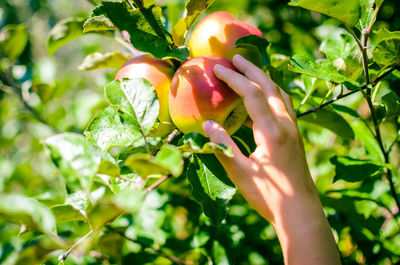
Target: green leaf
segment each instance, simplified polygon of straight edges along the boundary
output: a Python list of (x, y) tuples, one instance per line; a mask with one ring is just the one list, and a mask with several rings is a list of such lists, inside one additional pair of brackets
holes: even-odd
[(186, 9), (185, 16), (180, 20), (178, 22), (173, 29), (173, 39), (176, 44), (180, 46), (184, 44), (188, 33), (196, 21), (203, 13), (206, 10), (213, 4), (215, 0), (188, 0), (186, 5)]
[(48, 37), (47, 42), (47, 50), (50, 55), (54, 54), (57, 50), (67, 43), (75, 39), (80, 37), (84, 34), (83, 31), (83, 26), (85, 19), (81, 18), (70, 18), (61, 21), (56, 24), (51, 30)]
[(182, 173), (183, 169), (183, 160), (181, 152), (173, 145), (163, 145), (160, 150), (155, 157), (153, 157), (143, 153), (139, 153), (129, 156), (125, 162), (125, 166), (126, 165), (133, 170), (140, 176), (144, 178), (153, 175), (163, 176), (164, 175), (171, 175), (177, 177)]
[(270, 59), (267, 53), (267, 48), (269, 47), (270, 43), (264, 38), (260, 37), (256, 35), (247, 35), (247, 36), (240, 38), (236, 41), (235, 46), (237, 48), (245, 48), (250, 49), (254, 47), (257, 49), (261, 56), (261, 65), (265, 66), (271, 64)]
[(83, 62), (78, 68), (79, 70), (83, 71), (87, 71), (106, 68), (119, 68), (123, 66), (131, 57), (132, 56), (126, 53), (117, 51), (117, 52), (103, 54), (98, 52), (93, 53), (86, 56)]
[(230, 264), (225, 248), (216, 240), (213, 241), (212, 250), (212, 255), (215, 262), (219, 265), (228, 265)]
[(351, 123), (351, 126), (355, 134), (357, 140), (358, 139), (359, 140), (364, 144), (367, 151), (369, 155), (372, 160), (379, 163), (383, 163), (384, 159), (383, 158), (383, 154), (376, 139), (369, 128), (367, 126), (363, 121), (354, 119)]
[(236, 189), (227, 176), (223, 168), (214, 155), (210, 155), (200, 154), (201, 155), (194, 154), (187, 171), (188, 178), (192, 186), (192, 197), (203, 207), (205, 215), (209, 217), (214, 225), (220, 224), (226, 215), (227, 206), (235, 193)]
[(123, 210), (118, 207), (114, 202), (106, 200), (100, 200), (95, 206), (91, 207), (88, 211), (88, 218), (92, 229), (96, 230), (101, 228), (106, 224), (112, 221), (116, 218), (123, 213)]
[(103, 6), (97, 6), (92, 12), (92, 13), (91, 17), (86, 20), (83, 25), (83, 32), (85, 33), (93, 31), (104, 31), (113, 30), (117, 29), (111, 21), (106, 15), (106, 13)]
[(382, 97), (382, 100), (385, 105), (386, 109), (386, 119), (390, 119), (398, 117), (400, 114), (400, 100), (396, 93), (392, 92), (390, 92)]
[[(360, 3), (361, 11), (361, 15), (360, 22), (362, 26), (362, 28), (367, 28), (370, 26), (368, 25), (373, 25), (376, 19), (376, 14), (378, 13), (381, 6), (383, 2), (383, 0), (361, 0)], [(359, 24), (355, 26), (359, 27)]]
[(290, 60), (289, 70), (299, 73), (304, 74), (309, 76), (323, 79), (338, 84), (344, 84), (350, 88), (360, 87), (359, 83), (339, 73), (335, 67), (331, 63), (327, 62), (316, 63), (313, 59), (307, 56), (301, 55), (294, 55)]
[(84, 134), (89, 141), (95, 144), (104, 150), (107, 150), (113, 146), (129, 146), (142, 137), (136, 120), (134, 120), (129, 116), (123, 113), (118, 112), (117, 108), (113, 106), (110, 106), (105, 109), (100, 111), (93, 119), (88, 126), (84, 133)]
[(334, 18), (342, 22), (350, 27), (354, 25), (359, 21), (360, 17), (360, 1), (358, 0), (339, 1), (335, 0), (326, 0), (322, 1), (318, 0), (290, 0), (292, 1), (288, 4), (293, 6), (297, 6), (313, 11), (321, 13)]
[(146, 79), (140, 78), (136, 78), (134, 79), (121, 81), (116, 80), (106, 85), (105, 90), (106, 96), (110, 103), (119, 107), (120, 111), (130, 116), (131, 127), (136, 128), (144, 134), (142, 135), (147, 135), (153, 127), (157, 119), (159, 111), (159, 104), (156, 92), (154, 88)]
[(389, 65), (400, 61), (400, 31), (390, 31), (384, 28), (382, 28), (377, 31), (374, 31), (371, 37), (372, 51), (372, 55), (374, 60), (379, 64), (383, 66)]
[(325, 109), (320, 109), (313, 113), (300, 117), (299, 120), (303, 120), (318, 125), (327, 129), (333, 132), (339, 136), (343, 138), (354, 139), (354, 133), (351, 127), (345, 119), (335, 112), (331, 110), (329, 110)]
[(0, 49), (1, 55), (8, 58), (11, 61), (13, 61), (19, 57), (25, 49), (28, 42), (28, 37), (29, 39), (28, 33), (24, 24), (16, 25), (9, 24), (3, 27), (0, 32)]
[(346, 33), (341, 33), (339, 34), (329, 34), (322, 42), (319, 48), (321, 52), (325, 53), (328, 59), (336, 69), (340, 73), (352, 79), (352, 80), (356, 80), (362, 71), (363, 70), (362, 63), (362, 54), (353, 38), (350, 34)]
[(233, 157), (233, 155), (230, 147), (226, 147), (221, 144), (216, 144), (210, 141), (210, 139), (204, 136), (197, 132), (193, 132), (184, 135), (180, 140), (178, 146), (179, 150), (183, 152), (197, 153), (202, 154), (206, 154), (223, 153), (229, 157)]
[(94, 175), (98, 172), (99, 166), (102, 160), (108, 160), (115, 163), (113, 158), (107, 153), (101, 150), (89, 142), (81, 135), (70, 133), (64, 133), (49, 137), (46, 140), (46, 144), (50, 151), (52, 160), (60, 172), (66, 179), (68, 184), (73, 184), (77, 179), (79, 182), (81, 187), (88, 191), (92, 184)]
[(86, 220), (86, 218), (79, 210), (68, 204), (63, 204), (65, 205), (56, 205), (50, 208), (52, 212), (56, 219), (57, 223), (73, 221), (82, 221)]
[(334, 182), (341, 179), (350, 182), (356, 182), (365, 180), (383, 174), (383, 166), (375, 163), (369, 160), (365, 160), (355, 159), (348, 157), (340, 156), (335, 156), (330, 159), (331, 163), (335, 165), (335, 173)]
[(104, 9), (107, 14), (107, 16), (121, 31), (124, 30), (130, 34), (130, 40), (132, 44), (136, 49), (153, 54), (157, 58), (175, 58), (183, 62), (189, 55), (189, 51), (187, 47), (176, 47), (173, 42), (172, 37), (163, 24), (161, 20), (161, 14), (162, 10), (160, 7), (153, 5), (152, 6), (128, 11), (123, 3), (103, 2)]
[(15, 194), (0, 194), (0, 215), (11, 221), (23, 224), (30, 228), (40, 231), (49, 235), (56, 232), (56, 221), (51, 211), (46, 207), (35, 200), (27, 197), (23, 195)]

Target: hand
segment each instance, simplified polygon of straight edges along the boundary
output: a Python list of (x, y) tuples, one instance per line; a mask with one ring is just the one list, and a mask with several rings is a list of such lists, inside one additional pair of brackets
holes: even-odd
[(214, 69), (215, 75), (229, 86), (242, 98), (248, 113), (253, 123), (253, 134), (257, 146), (254, 152), (248, 157), (244, 156), (222, 126), (212, 121), (208, 121), (203, 124), (203, 129), (213, 142), (231, 146), (234, 156), (231, 158), (217, 153), (217, 157), (225, 169), (228, 175), (252, 207), (257, 211), (274, 226), (281, 243), (286, 264), (340, 264), (339, 257), (329, 225), (323, 212), (321, 204), (307, 165), (303, 144), (296, 122), (296, 117), (290, 97), (281, 89), (260, 69), (237, 54), (233, 59), (233, 64), (242, 74), (218, 65)]

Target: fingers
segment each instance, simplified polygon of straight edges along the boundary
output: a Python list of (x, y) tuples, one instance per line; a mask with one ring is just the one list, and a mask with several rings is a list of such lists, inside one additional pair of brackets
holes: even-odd
[(295, 123), (297, 119), (296, 113), (294, 109), (292, 100), (290, 96), (283, 90), (281, 88), (281, 94), (284, 101), (289, 114), (291, 118)]
[(256, 83), (260, 85), (267, 99), (270, 108), (277, 118), (282, 117), (286, 120), (290, 115), (288, 107), (281, 93), (281, 89), (258, 67), (238, 54), (233, 57), (233, 63), (236, 68), (242, 73), (251, 81)]
[(241, 74), (230, 69), (224, 67), (220, 65), (215, 65), (214, 72), (216, 77), (223, 81), (239, 95), (243, 98), (244, 104), (249, 115), (251, 119), (255, 122), (262, 124), (270, 124), (276, 121), (275, 118), (270, 109), (265, 96), (260, 87), (256, 83), (252, 82), (247, 78)]
[(220, 161), (223, 166), (227, 169), (231, 169), (243, 164), (244, 160), (247, 159), (242, 153), (239, 148), (229, 135), (222, 126), (217, 123), (213, 121), (207, 121), (203, 123), (203, 129), (208, 137), (210, 138), (212, 142), (225, 145), (227, 147), (231, 147), (232, 152), (234, 156), (233, 157), (229, 157), (223, 154), (217, 154), (217, 157)]

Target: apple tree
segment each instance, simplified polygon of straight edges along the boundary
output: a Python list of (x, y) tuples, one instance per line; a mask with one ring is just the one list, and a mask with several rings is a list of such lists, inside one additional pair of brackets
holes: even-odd
[[(341, 254), (343, 264), (400, 264), (400, 20), (396, 13), (400, 6), (397, 0), (353, 0), (343, 1), (291, 0), (288, 4), (281, 1), (175, 0), (158, 1), (146, 0), (31, 1), (27, 4), (14, 0), (0, 3), (0, 256), (0, 264), (283, 264), (279, 242), (271, 225), (263, 219), (247, 204), (215, 157), (216, 152), (232, 157), (231, 148), (212, 142), (200, 132), (184, 132), (169, 119), (166, 95), (154, 80), (139, 73), (144, 65), (115, 79), (116, 72), (130, 59), (143, 55), (150, 70), (159, 64), (164, 71), (168, 91), (173, 73), (192, 56), (191, 52), (200, 41), (189, 42), (193, 29), (206, 15), (218, 11), (227, 11), (244, 23), (252, 24), (263, 33), (237, 37), (234, 29), (227, 36), (234, 46), (230, 52), (243, 54), (256, 63), (283, 89), (292, 96), (311, 171)], [(242, 125), (232, 136), (244, 154), (250, 155), (255, 147), (251, 128)]]

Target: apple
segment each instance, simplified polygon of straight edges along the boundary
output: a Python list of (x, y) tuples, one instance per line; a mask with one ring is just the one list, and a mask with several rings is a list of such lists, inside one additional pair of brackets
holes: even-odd
[(202, 126), (203, 122), (207, 120), (214, 120), (223, 126), (229, 134), (233, 134), (243, 123), (246, 119), (248, 115), (241, 98), (230, 88), (223, 82), (215, 77), (213, 69), (216, 64), (219, 64), (236, 71), (230, 60), (219, 56), (206, 55), (193, 58), (187, 61), (178, 68), (172, 80), (169, 98), (169, 108), (171, 117), (176, 127), (184, 133), (195, 132), (199, 132), (205, 136)]
[(238, 39), (252, 34), (263, 38), (262, 32), (257, 28), (249, 24), (235, 18), (229, 13), (220, 11), (211, 14), (202, 19), (194, 29), (190, 37), (188, 45), (190, 49), (192, 57), (195, 57), (205, 55), (214, 55), (223, 57), (231, 60), (235, 54), (239, 54), (257, 65), (261, 65), (261, 56), (256, 47), (250, 45), (245, 48), (235, 48), (235, 44)]
[(159, 122), (160, 120), (159, 128), (152, 132), (152, 136), (161, 136), (167, 134), (173, 126), (171, 122), (168, 103), (169, 91), (171, 82), (174, 72), (174, 68), (168, 62), (157, 59), (149, 54), (142, 54), (131, 59), (122, 66), (118, 71), (114, 79), (121, 80), (126, 77), (130, 79), (137, 78), (144, 78), (150, 82), (154, 87), (159, 101), (160, 107), (158, 116)]

